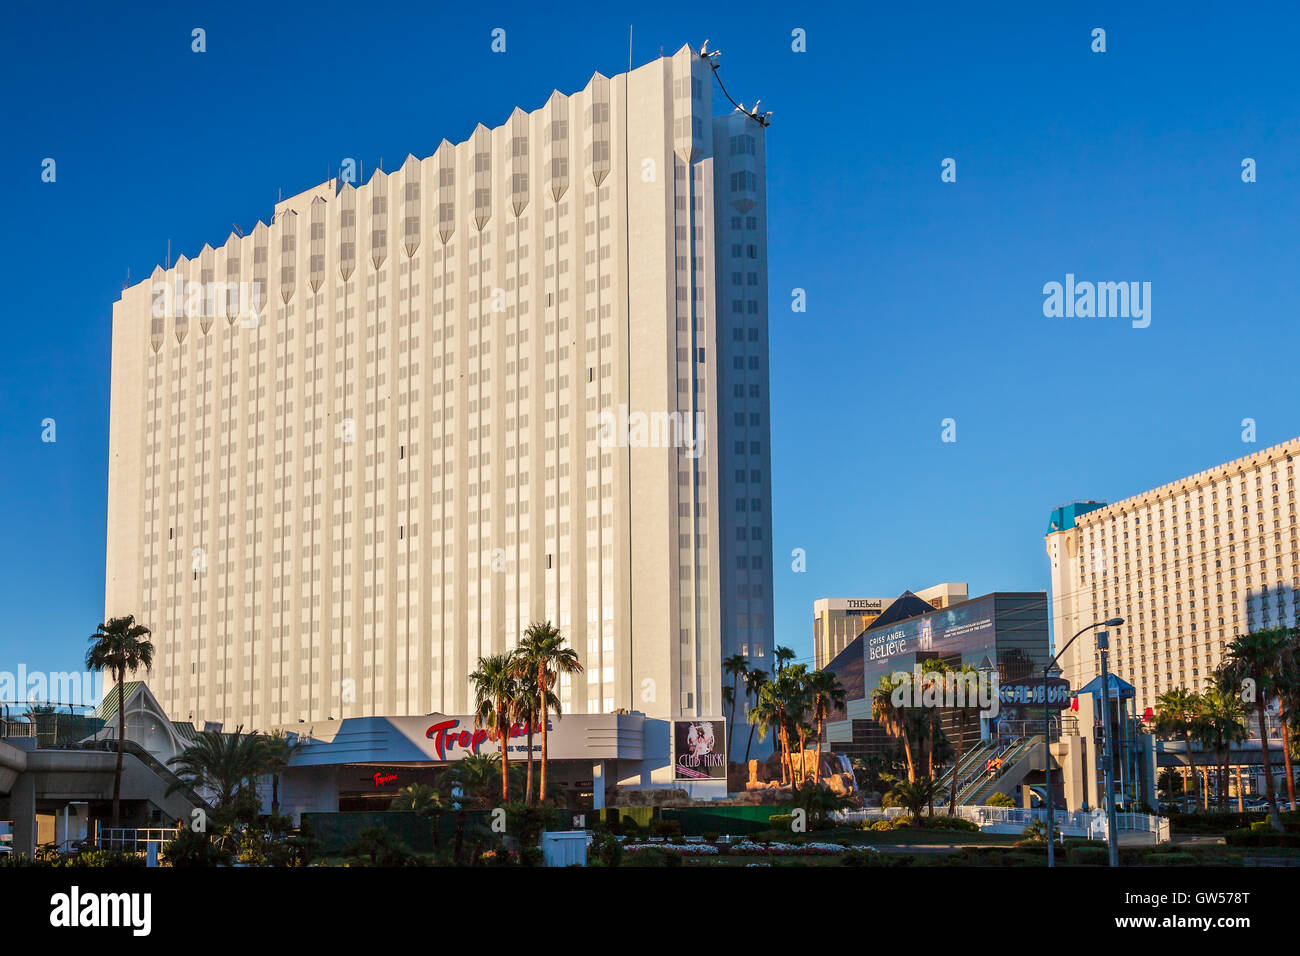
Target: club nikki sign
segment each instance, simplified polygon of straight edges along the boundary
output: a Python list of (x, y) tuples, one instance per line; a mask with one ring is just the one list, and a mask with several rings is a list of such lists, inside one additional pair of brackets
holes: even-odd
[[(497, 744), (499, 735), (486, 729), (475, 727), (460, 729), (461, 722), (459, 718), (449, 718), (429, 726), (425, 736), (433, 741), (439, 760), (458, 760), (467, 753), (478, 755), (480, 746), (486, 741)], [(529, 732), (527, 723), (518, 722), (510, 725), (509, 740), (527, 738)], [(527, 743), (520, 745), (508, 745), (508, 752), (527, 752)], [(540, 723), (532, 728), (535, 738), (540, 732)], [(555, 729), (548, 719), (547, 727), (548, 733)], [(540, 743), (534, 743), (534, 750), (540, 752)]]

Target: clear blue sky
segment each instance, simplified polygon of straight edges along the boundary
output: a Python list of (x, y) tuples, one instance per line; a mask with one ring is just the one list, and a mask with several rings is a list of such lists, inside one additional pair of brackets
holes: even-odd
[[(1300, 14), (1282, 4), (1040, 4), (990, 14), (982, 5), (853, 4), (827, 13), (788, 3), (750, 4), (716, 13), (703, 4), (586, 14), (568, 6), (405, 4), (223, 4), (8, 4), (0, 46), (5, 213), (0, 245), (4, 285), (0, 371), (0, 595), (9, 623), (0, 633), (0, 670), (73, 669), (103, 611), (110, 308), (128, 271), (138, 281), (167, 255), (190, 254), (268, 216), (280, 188), (286, 196), (323, 180), (344, 156), (393, 165), (543, 101), (553, 89), (578, 91), (593, 73), (626, 70), (629, 21), (635, 24), (634, 63), (710, 38), (733, 95), (776, 111), (768, 137), (776, 638), (810, 655), (811, 601), (820, 596), (887, 595), (945, 580), (969, 580), (973, 592), (1048, 587), (1043, 537), (1050, 507), (1077, 497), (1119, 498), (1299, 434), (1300, 82), (1294, 45)], [(1152, 283), (1152, 325), (1139, 331), (1122, 319), (1045, 319), (1043, 283), (1078, 278)], [(1240, 421), (1258, 421), (1258, 445), (1242, 444)], [(793, 288), (807, 289), (808, 312), (788, 310)], [(207, 53), (191, 53), (191, 28), (207, 30)], [(1090, 52), (1092, 28), (1107, 30), (1107, 53)], [(957, 443), (940, 442), (942, 418), (957, 420)], [(957, 183), (939, 181), (944, 157), (957, 159)], [(1242, 158), (1257, 160), (1258, 183), (1241, 182)], [(793, 548), (807, 549), (807, 573), (789, 570)], [(506, 29), (507, 53), (489, 51), (494, 27)], [(793, 28), (807, 30), (807, 53), (790, 51)], [(41, 443), (44, 418), (57, 420), (57, 443)], [(57, 160), (57, 182), (41, 182), (43, 158)]]

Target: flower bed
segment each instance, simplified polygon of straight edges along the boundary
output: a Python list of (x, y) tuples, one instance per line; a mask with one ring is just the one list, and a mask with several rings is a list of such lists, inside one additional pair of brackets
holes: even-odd
[(688, 855), (717, 855), (719, 851), (716, 846), (702, 843), (681, 844), (667, 843), (633, 843), (624, 844), (622, 848), (625, 852), (632, 853), (649, 850), (665, 851)]
[(838, 844), (821, 842), (808, 842), (799, 844), (775, 843), (760, 844), (747, 841), (732, 845), (731, 853), (741, 855), (780, 856), (789, 855), (836, 855), (861, 851), (870, 852), (879, 852), (869, 847), (856, 848), (842, 846)]

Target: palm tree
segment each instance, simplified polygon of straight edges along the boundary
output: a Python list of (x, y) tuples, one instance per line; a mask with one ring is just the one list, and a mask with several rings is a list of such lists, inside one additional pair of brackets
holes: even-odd
[(923, 776), (913, 781), (899, 782), (895, 785), (890, 794), (896, 805), (901, 805), (911, 813), (913, 826), (921, 826), (921, 810), (928, 806), (932, 808), (935, 797), (939, 791), (938, 783), (932, 778)]
[[(256, 779), (266, 771), (266, 745), (262, 736), (256, 733), (244, 733), (241, 725), (231, 734), (215, 731), (199, 732), (190, 746), (168, 761), (179, 779), (196, 791), (201, 787), (214, 794), (216, 810), (230, 809), (241, 793), (256, 792)], [(171, 789), (180, 789), (175, 782)]]
[(776, 646), (773, 652), (773, 656), (775, 664), (775, 671), (778, 676), (785, 670), (787, 664), (796, 657), (793, 650), (787, 647), (781, 646)]
[(823, 731), (827, 720), (834, 711), (845, 706), (846, 692), (834, 673), (823, 669), (813, 671), (808, 675), (806, 687), (811, 699), (811, 706), (817, 742), (816, 758), (813, 781), (815, 785), (820, 783), (820, 761), (822, 753), (822, 741)]
[(964, 747), (968, 723), (971, 716), (979, 712), (979, 689), (987, 679), (984, 673), (973, 665), (965, 664), (950, 671), (960, 687), (963, 683), (968, 688), (974, 686), (977, 692), (973, 701), (969, 694), (962, 695), (962, 703), (957, 708), (957, 747), (953, 762), (952, 777), (949, 800), (949, 816), (955, 816), (958, 791), (958, 773), (964, 754)]
[(902, 739), (909, 783), (917, 781), (911, 741), (908, 728), (909, 720), (906, 709), (895, 705), (893, 700), (894, 692), (898, 685), (890, 675), (882, 675), (877, 686), (872, 692), (872, 718), (889, 736)]
[(757, 701), (762, 689), (768, 682), (767, 673), (760, 669), (755, 668), (747, 671), (744, 677), (746, 692), (747, 709), (746, 718), (750, 726), (749, 738), (746, 749), (744, 763), (747, 769), (755, 728), (755, 721), (749, 718), (749, 700)]
[(414, 812), (431, 821), (433, 848), (436, 854), (440, 848), (438, 820), (444, 810), (441, 798), (436, 788), (427, 784), (415, 783), (399, 791), (390, 807), (390, 810)]
[(1270, 822), (1276, 832), (1285, 832), (1279, 816), (1268, 737), (1266, 705), (1288, 682), (1288, 676), (1295, 673), (1297, 664), (1293, 640), (1293, 628), (1275, 628), (1259, 630), (1237, 638), (1229, 645), (1228, 656), (1220, 670), (1230, 689), (1240, 692), (1247, 686), (1245, 682), (1251, 680), (1258, 721)]
[[(726, 658), (722, 663), (724, 673), (731, 675), (733, 679), (733, 685), (730, 689), (730, 695), (727, 701), (730, 705), (727, 732), (727, 750), (728, 760), (732, 760), (733, 754), (731, 747), (734, 729), (735, 708), (741, 682), (748, 673), (748, 661), (744, 655), (737, 653)], [(724, 699), (728, 696), (724, 692)]]
[(288, 766), (293, 755), (301, 746), (301, 740), (295, 736), (292, 740), (283, 730), (277, 729), (260, 738), (264, 749), (265, 773), (272, 776), (272, 790), (271, 813), (274, 815), (279, 813), (279, 791), (280, 775)]
[(781, 729), (784, 718), (783, 710), (780, 705), (775, 682), (765, 681), (760, 688), (754, 706), (750, 708), (747, 718), (751, 725), (757, 727), (760, 740), (765, 739), (769, 730), (776, 729), (777, 744), (780, 754), (780, 763), (782, 774), (782, 783), (786, 782), (787, 765)]
[[(939, 724), (940, 706), (932, 706), (923, 709), (924, 743), (926, 749), (927, 769), (928, 776), (937, 783), (935, 760), (936, 750), (942, 741), (946, 742)], [(922, 674), (922, 687), (913, 689), (915, 694), (919, 691), (924, 696), (926, 689), (937, 688), (942, 691), (949, 669), (948, 665), (938, 658), (930, 658), (921, 662)], [(929, 815), (934, 816), (934, 806), (932, 800), (929, 805)], [(942, 694), (934, 694), (935, 699), (941, 701)], [(919, 703), (915, 695), (913, 700), (914, 705)]]
[(514, 654), (510, 652), (479, 658), (477, 669), (468, 677), (474, 691), (475, 703), (475, 727), (486, 727), (499, 741), (501, 765), (501, 801), (509, 802), (509, 766), (508, 753), (511, 725), (519, 691)]
[(118, 744), (112, 802), (112, 816), (114, 828), (120, 827), (120, 796), (124, 757), (125, 713), (124, 685), (126, 674), (143, 668), (147, 673), (152, 669), (153, 645), (147, 638), (151, 632), (146, 626), (137, 623), (132, 615), (112, 618), (106, 623), (100, 623), (95, 633), (89, 639), (91, 645), (86, 655), (86, 667), (92, 670), (107, 670), (117, 686), (118, 702)]
[(542, 742), (540, 781), (540, 801), (545, 804), (547, 797), (548, 739), (549, 712), (553, 709), (558, 719), (561, 715), (561, 708), (554, 692), (559, 674), (577, 674), (584, 670), (575, 650), (564, 646), (566, 640), (550, 621), (532, 624), (527, 628), (516, 652), (535, 678), (541, 703), (540, 714)]
[[(806, 689), (807, 669), (806, 664), (788, 665), (778, 678), (777, 685), (780, 692), (786, 720), (786, 749), (791, 768), (791, 778), (796, 786), (802, 785), (806, 776), (805, 739), (810, 728), (805, 718), (808, 710), (809, 700)], [(797, 782), (794, 778), (793, 752), (790, 741), (792, 736), (797, 737), (799, 743), (800, 761)]]
[(1196, 802), (1199, 807), (1201, 800), (1200, 786), (1195, 759), (1192, 749), (1192, 739), (1198, 728), (1198, 722), (1205, 703), (1204, 699), (1180, 686), (1170, 690), (1158, 697), (1156, 703), (1156, 719), (1154, 725), (1157, 734), (1167, 737), (1179, 736), (1183, 740), (1191, 774)]
[(1247, 739), (1248, 734), (1245, 722), (1245, 707), (1238, 695), (1229, 688), (1213, 687), (1199, 698), (1199, 707), (1195, 722), (1195, 731), (1200, 742), (1215, 754), (1218, 786), (1218, 799), (1220, 810), (1225, 812), (1227, 804), (1227, 780), (1231, 746)]

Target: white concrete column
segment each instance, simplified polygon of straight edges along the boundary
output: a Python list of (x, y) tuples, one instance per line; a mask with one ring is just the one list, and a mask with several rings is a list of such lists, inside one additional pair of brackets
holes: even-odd
[(595, 810), (603, 810), (605, 806), (605, 761), (599, 760), (593, 763), (593, 805)]

